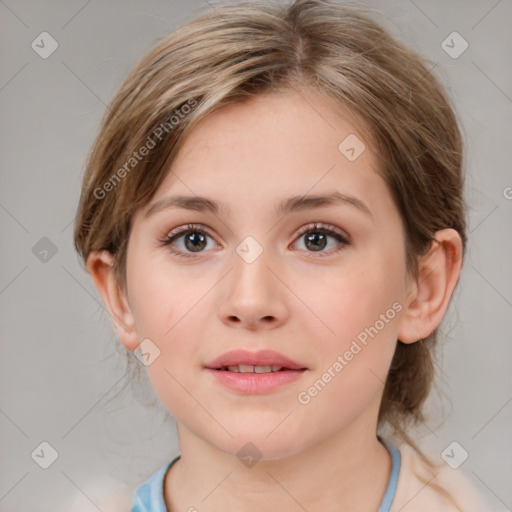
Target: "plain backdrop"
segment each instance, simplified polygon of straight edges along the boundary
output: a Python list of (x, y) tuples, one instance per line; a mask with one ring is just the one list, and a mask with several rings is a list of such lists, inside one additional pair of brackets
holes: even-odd
[[(0, 148), (1, 160), (0, 217), (1, 234), (0, 267), (0, 448), (0, 510), (12, 512), (53, 511), (72, 499), (78, 507), (95, 509), (99, 486), (122, 482), (130, 492), (178, 453), (174, 421), (162, 407), (146, 405), (156, 398), (147, 380), (139, 389), (118, 394), (125, 380), (124, 358), (92, 281), (81, 265), (72, 245), (73, 220), (77, 209), (84, 162), (104, 110), (129, 70), (158, 40), (199, 10), (214, 8), (215, 3), (196, 0), (20, 1), (0, 1)], [(469, 250), (458, 288), (442, 327), (441, 388), (448, 398), (430, 397), (430, 416), (417, 434), (438, 455), (455, 440), (469, 455), (460, 468), (491, 501), (505, 510), (512, 510), (512, 346), (511, 339), (512, 317), (511, 223), (512, 213), (512, 68), (509, 63), (512, 52), (512, 3), (506, 0), (454, 1), (374, 1), (363, 4), (383, 12), (380, 21), (402, 40), (429, 59), (453, 96), (464, 130), (467, 147), (467, 200), (469, 204)], [(455, 30), (469, 46), (458, 58), (448, 54), (442, 44)], [(59, 47), (45, 59), (30, 45), (47, 31)], [(46, 470), (40, 466), (44, 457), (59, 456)]]

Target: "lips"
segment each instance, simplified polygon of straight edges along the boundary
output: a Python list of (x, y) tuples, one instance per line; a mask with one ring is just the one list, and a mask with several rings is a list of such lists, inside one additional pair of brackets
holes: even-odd
[(205, 371), (213, 378), (213, 382), (219, 383), (232, 392), (244, 395), (255, 395), (272, 393), (297, 381), (306, 373), (307, 367), (277, 352), (270, 350), (263, 350), (255, 352), (240, 349), (225, 353), (205, 365)]
[(305, 370), (307, 367), (273, 350), (263, 350), (255, 352), (251, 352), (246, 350), (238, 349), (223, 354), (204, 365), (207, 369), (227, 371), (228, 367), (246, 367), (251, 366), (266, 367), (270, 367), (274, 370), (279, 367), (281, 370)]

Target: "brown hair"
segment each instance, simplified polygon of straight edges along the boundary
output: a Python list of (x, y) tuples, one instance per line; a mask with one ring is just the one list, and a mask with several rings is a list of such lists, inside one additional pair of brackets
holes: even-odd
[[(74, 230), (74, 246), (85, 262), (91, 251), (107, 250), (115, 256), (115, 272), (122, 287), (126, 290), (126, 251), (130, 230), (130, 220), (136, 209), (147, 204), (169, 171), (170, 164), (185, 140), (200, 120), (221, 106), (268, 92), (295, 90), (310, 87), (322, 94), (341, 110), (348, 110), (369, 127), (375, 149), (381, 159), (378, 171), (384, 179), (401, 214), (405, 230), (407, 271), (414, 276), (418, 275), (418, 258), (428, 251), (436, 231), (448, 227), (458, 231), (466, 251), (465, 205), (463, 199), (462, 142), (455, 115), (446, 94), (424, 59), (398, 42), (359, 8), (355, 9), (320, 0), (297, 0), (289, 5), (258, 2), (219, 5), (195, 18), (159, 42), (131, 72), (110, 104), (88, 158)], [(423, 422), (422, 405), (429, 394), (433, 377), (437, 329), (427, 338), (411, 344), (398, 343), (387, 379), (379, 414), (379, 427), (387, 423), (397, 435), (413, 447), (427, 464), (432, 465), (406, 432), (409, 423)]]

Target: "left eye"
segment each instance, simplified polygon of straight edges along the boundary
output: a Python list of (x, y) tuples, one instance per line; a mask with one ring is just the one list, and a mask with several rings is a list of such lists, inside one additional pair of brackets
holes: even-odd
[[(310, 248), (314, 252), (319, 252), (321, 256), (339, 251), (349, 244), (349, 241), (337, 231), (333, 227), (325, 226), (321, 224), (314, 223), (314, 224), (306, 226), (300, 230), (298, 240), (304, 240), (305, 246)], [(334, 239), (337, 242), (338, 248), (333, 249), (326, 251), (322, 250), (326, 247), (328, 238)]]
[[(165, 239), (161, 241), (162, 245), (168, 246), (172, 253), (179, 257), (188, 258), (194, 257), (194, 253), (204, 252), (203, 250), (208, 244), (208, 238), (213, 239), (207, 230), (201, 226), (197, 225), (189, 225), (170, 233)], [(317, 252), (322, 256), (329, 253), (338, 251), (350, 244), (346, 238), (333, 228), (320, 224), (314, 223), (303, 227), (298, 234), (298, 240), (303, 240), (306, 247), (306, 252)], [(329, 238), (334, 239), (338, 248), (325, 250)], [(181, 248), (177, 249), (174, 246), (180, 239), (183, 244)]]

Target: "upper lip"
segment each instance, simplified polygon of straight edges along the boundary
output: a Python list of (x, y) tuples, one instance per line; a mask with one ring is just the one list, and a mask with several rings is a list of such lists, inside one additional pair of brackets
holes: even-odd
[(242, 365), (265, 366), (272, 365), (295, 370), (306, 369), (306, 367), (275, 351), (271, 350), (261, 350), (256, 352), (252, 352), (241, 349), (226, 352), (208, 363), (204, 367), (212, 369), (218, 369), (222, 367)]

